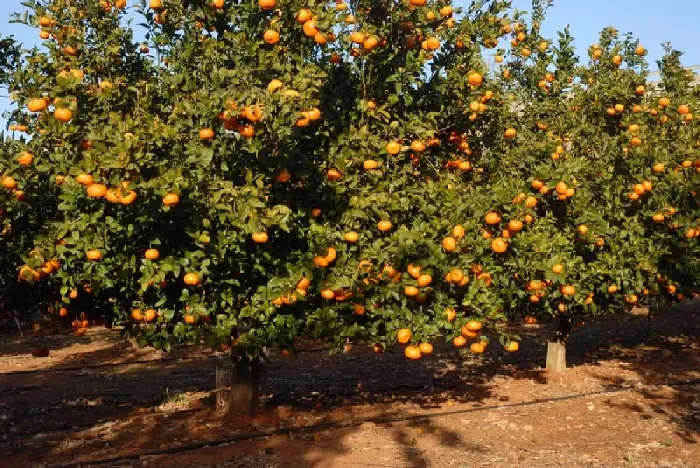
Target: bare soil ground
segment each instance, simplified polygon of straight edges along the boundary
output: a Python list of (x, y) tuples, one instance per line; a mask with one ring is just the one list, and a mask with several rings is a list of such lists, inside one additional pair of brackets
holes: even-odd
[[(453, 347), (438, 343), (434, 356), (415, 362), (405, 361), (400, 348), (377, 356), (359, 345), (351, 353), (332, 356), (311, 346), (291, 359), (274, 358), (264, 377), (264, 407), (257, 417), (216, 417), (214, 372), (219, 356), (188, 346), (168, 354), (132, 348), (115, 330), (92, 328), (83, 338), (64, 334), (48, 335), (39, 330), (22, 339), (6, 337), (0, 345), (0, 465), (4, 467), (46, 466), (317, 467), (464, 467), (499, 465), (589, 467), (700, 466), (700, 302), (688, 302), (652, 317), (647, 337), (647, 316), (608, 317), (590, 321), (573, 333), (568, 346), (570, 370), (550, 375), (541, 369), (552, 324), (514, 328), (523, 338), (519, 354), (504, 353), (495, 341), (483, 356), (461, 355)], [(31, 351), (39, 345), (52, 350), (48, 358), (31, 357)]]

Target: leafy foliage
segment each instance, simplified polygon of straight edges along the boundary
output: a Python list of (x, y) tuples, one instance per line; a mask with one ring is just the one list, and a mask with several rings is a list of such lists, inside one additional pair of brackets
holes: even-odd
[[(633, 37), (607, 28), (585, 58), (576, 56), (568, 29), (555, 42), (540, 35), (547, 2), (535, 1), (530, 21), (500, 0), (473, 2), (463, 11), (442, 1), (354, 1), (347, 3), (153, 0), (126, 7), (126, 1), (30, 0), (31, 14), (15, 20), (41, 28), (46, 47), (22, 51), (21, 61), (10, 61), (2, 78), (18, 104), (10, 119), (26, 133), (4, 144), (0, 171), (18, 183), (0, 194), (8, 262), (3, 287), (7, 291), (20, 271), (22, 283), (35, 286), (43, 303), (70, 307), (71, 317), (87, 311), (123, 325), (143, 343), (166, 349), (176, 342), (197, 342), (221, 349), (232, 346), (253, 356), (272, 346), (292, 347), (296, 337), (377, 344), (377, 350), (394, 343), (401, 329), (410, 329), (410, 342), (480, 335), (466, 326), (472, 320), (488, 325), (526, 315), (615, 313), (657, 293), (675, 301), (697, 288), (700, 275), (698, 238), (699, 130), (693, 115), (699, 98), (675, 51), (669, 50), (659, 64), (663, 76), (658, 93), (644, 88), (648, 74), (643, 49)], [(140, 14), (146, 41), (137, 44), (127, 13)]]

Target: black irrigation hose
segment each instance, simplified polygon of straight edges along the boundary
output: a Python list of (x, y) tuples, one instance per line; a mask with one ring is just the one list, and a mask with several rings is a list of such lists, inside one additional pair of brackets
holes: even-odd
[[(634, 390), (635, 386), (627, 386), (617, 388), (544, 399), (540, 399), (524, 402), (447, 411), (437, 413), (421, 414), (406, 416), (391, 416), (375, 418), (365, 418), (357, 420), (332, 423), (320, 423), (303, 427), (285, 428), (241, 434), (205, 442), (199, 442), (160, 450), (146, 451), (129, 455), (76, 462), (48, 465), (51, 468), (64, 468), (87, 465), (101, 465), (139, 459), (143, 457), (148, 457), (168, 455), (186, 452), (207, 447), (215, 447), (238, 442), (253, 440), (276, 435), (290, 434), (291, 432), (302, 433), (314, 432), (331, 429), (339, 429), (351, 427), (356, 427), (368, 422), (379, 424), (412, 421), (432, 420), (436, 418), (493, 410), (525, 407), (570, 400), (599, 395), (622, 393)], [(676, 387), (696, 385), (700, 383), (700, 378), (681, 382), (660, 383), (654, 385)]]

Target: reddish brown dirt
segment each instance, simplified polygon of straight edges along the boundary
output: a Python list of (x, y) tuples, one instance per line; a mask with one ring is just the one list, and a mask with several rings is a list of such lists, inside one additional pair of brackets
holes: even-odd
[[(437, 345), (435, 355), (417, 362), (406, 362), (399, 349), (377, 356), (358, 346), (349, 354), (332, 356), (314, 349), (289, 359), (273, 359), (265, 375), (265, 406), (257, 418), (217, 418), (214, 406), (214, 373), (217, 357), (188, 346), (168, 355), (129, 347), (116, 331), (93, 328), (83, 337), (36, 334), (0, 344), (0, 458), (3, 467), (70, 464), (120, 466), (330, 467), (458, 467), (514, 464), (518, 466), (698, 466), (700, 451), (700, 306), (689, 302), (652, 318), (649, 336), (645, 341), (647, 318), (641, 315), (593, 320), (574, 332), (569, 343), (569, 371), (551, 376), (540, 370), (552, 324), (516, 329), (524, 339), (519, 354), (507, 354), (494, 342), (483, 356), (462, 355), (449, 346)], [(29, 353), (39, 345), (52, 349), (48, 358), (35, 358)]]

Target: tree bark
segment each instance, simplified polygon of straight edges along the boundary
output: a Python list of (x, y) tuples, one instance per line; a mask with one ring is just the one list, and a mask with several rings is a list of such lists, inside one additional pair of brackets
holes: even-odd
[(249, 359), (248, 356), (238, 356), (228, 371), (217, 369), (217, 410), (220, 414), (253, 415), (257, 412), (259, 400), (259, 389), (263, 365), (258, 358)]
[(546, 370), (554, 372), (561, 372), (565, 371), (567, 367), (566, 362), (566, 342), (571, 330), (571, 317), (566, 314), (559, 314), (559, 324), (554, 336), (548, 343), (546, 361)]
[(562, 372), (566, 370), (566, 344), (562, 342), (549, 341), (547, 349), (546, 369), (552, 372)]

